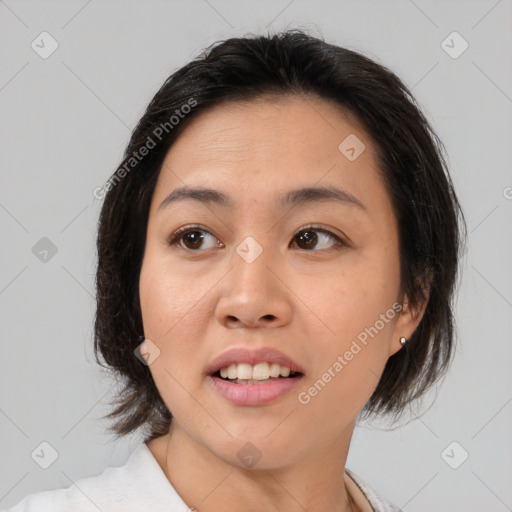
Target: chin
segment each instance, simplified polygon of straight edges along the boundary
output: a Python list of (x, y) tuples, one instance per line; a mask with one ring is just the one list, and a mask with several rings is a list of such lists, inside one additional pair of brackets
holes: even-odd
[(295, 457), (299, 455), (294, 447), (304, 446), (305, 442), (294, 438), (288, 430), (279, 431), (279, 422), (273, 422), (271, 427), (264, 427), (260, 425), (238, 425), (238, 430), (235, 434), (231, 423), (229, 430), (233, 437), (226, 434), (222, 442), (213, 442), (215, 446), (210, 446), (212, 452), (229, 464), (252, 470), (275, 469), (292, 463), (290, 456), (292, 449)]

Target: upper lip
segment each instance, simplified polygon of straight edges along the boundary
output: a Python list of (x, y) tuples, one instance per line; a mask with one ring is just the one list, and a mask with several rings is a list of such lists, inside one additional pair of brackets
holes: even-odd
[(207, 369), (207, 374), (212, 375), (222, 368), (230, 366), (232, 364), (237, 364), (244, 363), (254, 365), (264, 362), (271, 364), (276, 363), (289, 368), (293, 372), (304, 373), (302, 367), (285, 354), (275, 349), (268, 347), (264, 347), (252, 350), (242, 347), (234, 347), (227, 350), (214, 359), (209, 365)]

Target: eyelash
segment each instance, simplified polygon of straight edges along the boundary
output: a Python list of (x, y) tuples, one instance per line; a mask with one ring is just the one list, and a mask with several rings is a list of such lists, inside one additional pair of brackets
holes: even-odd
[[(293, 239), (300, 233), (304, 231), (316, 231), (327, 235), (336, 241), (338, 243), (330, 247), (321, 251), (339, 250), (349, 245), (342, 238), (328, 230), (311, 225), (307, 225), (298, 229), (294, 235)], [(189, 232), (199, 231), (205, 233), (207, 233), (215, 238), (215, 236), (205, 229), (198, 225), (189, 225), (181, 228), (174, 232), (168, 239), (168, 244), (171, 246), (177, 245), (181, 240), (183, 235)], [(190, 252), (202, 252), (201, 249), (194, 250), (180, 245), (180, 248)], [(299, 249), (308, 252), (321, 252), (316, 250)]]

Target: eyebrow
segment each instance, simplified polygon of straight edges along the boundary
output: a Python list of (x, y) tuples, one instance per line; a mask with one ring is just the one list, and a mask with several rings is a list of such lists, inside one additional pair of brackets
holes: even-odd
[[(278, 196), (278, 203), (281, 208), (302, 204), (324, 202), (335, 202), (355, 206), (366, 211), (366, 208), (361, 201), (351, 194), (338, 188), (331, 186), (318, 186), (314, 187), (306, 187), (292, 190)], [(187, 200), (192, 200), (207, 204), (214, 204), (226, 208), (232, 208), (236, 205), (232, 198), (221, 192), (210, 188), (194, 187), (185, 186), (176, 189), (165, 198), (159, 205), (157, 212), (174, 203)]]

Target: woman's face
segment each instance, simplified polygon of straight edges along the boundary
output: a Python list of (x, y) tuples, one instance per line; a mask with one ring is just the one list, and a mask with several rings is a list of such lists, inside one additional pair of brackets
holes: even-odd
[[(373, 143), (352, 116), (344, 115), (330, 102), (313, 97), (290, 97), (286, 99), (228, 103), (201, 114), (183, 132), (165, 158), (151, 204), (145, 252), (140, 278), (140, 298), (146, 342), (143, 349), (150, 352), (150, 370), (161, 396), (174, 417), (174, 425), (194, 443), (232, 465), (247, 466), (247, 454), (262, 468), (275, 468), (332, 452), (349, 442), (356, 417), (376, 387), (388, 357), (400, 348), (399, 337), (409, 337), (419, 321), (407, 306), (401, 307), (398, 229), (390, 200), (378, 171)], [(265, 382), (268, 370), (285, 373), (289, 358), (301, 371), (298, 377), (275, 377)], [(232, 365), (229, 376), (244, 379), (239, 384), (210, 374), (213, 370)], [(175, 194), (181, 187), (215, 190), (192, 198)], [(314, 193), (293, 194), (301, 188), (338, 189), (338, 195)], [(242, 349), (220, 363), (217, 358), (230, 349)], [(188, 231), (169, 241), (178, 229), (189, 226)], [(250, 376), (264, 379), (252, 384), (245, 383)], [(173, 191), (177, 200), (164, 202)]]

